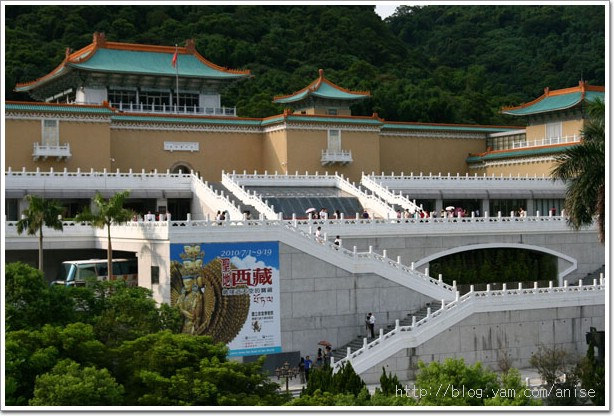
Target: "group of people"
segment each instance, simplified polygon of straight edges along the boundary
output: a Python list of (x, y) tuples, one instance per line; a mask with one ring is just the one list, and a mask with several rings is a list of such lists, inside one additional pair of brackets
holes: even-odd
[[(308, 213), (310, 219), (318, 219), (327, 220), (329, 219), (329, 215), (328, 210), (327, 208), (322, 208), (318, 211), (313, 211)], [(341, 214), (339, 210), (335, 210), (335, 211), (332, 215), (333, 220), (334, 219), (339, 219), (341, 218)]]
[[(324, 237), (322, 231), (322, 227), (318, 226), (315, 231), (315, 236), (316, 240), (320, 242), (324, 242)], [(333, 244), (337, 246), (341, 246), (341, 239), (339, 235), (337, 235), (333, 243)]]
[(143, 215), (136, 213), (133, 216), (132, 221), (137, 222), (144, 222), (165, 221), (171, 221), (171, 212), (163, 212), (161, 213), (157, 211), (154, 213), (148, 210), (147, 214)]
[(324, 349), (318, 348), (315, 364), (311, 359), (309, 355), (300, 358), (299, 366), (299, 375), (301, 383), (305, 383), (309, 380), (309, 376), (311, 369), (323, 366), (324, 365), (329, 365), (332, 352), (332, 348), (330, 345), (326, 345)]

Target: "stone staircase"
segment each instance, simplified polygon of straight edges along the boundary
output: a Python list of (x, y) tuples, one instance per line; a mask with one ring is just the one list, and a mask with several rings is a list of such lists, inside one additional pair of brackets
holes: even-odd
[(235, 203), (238, 206), (242, 213), (249, 211), (252, 219), (258, 219), (259, 215), (258, 210), (254, 206), (245, 204), (240, 200), (224, 185), (220, 182), (209, 182), (209, 186), (215, 191), (222, 192), (227, 195), (230, 201)]
[[(431, 308), (431, 314), (441, 308), (441, 301), (432, 300), (419, 310), (412, 314), (412, 313), (407, 314), (404, 318), (399, 321), (399, 326), (408, 326), (412, 324), (413, 316), (415, 316), (415, 321), (418, 322), (427, 316), (428, 308)], [(345, 345), (333, 350), (332, 353), (335, 362), (347, 356), (347, 347), (351, 348), (351, 353), (363, 347), (364, 343), (364, 336), (360, 335)], [(395, 323), (392, 323), (383, 328), (384, 330), (384, 335), (396, 328), (395, 327)], [(377, 338), (379, 335), (379, 328), (376, 322), (375, 334)], [(372, 338), (368, 338), (369, 342), (373, 340)], [(366, 327), (364, 331), (366, 334)]]
[(585, 285), (586, 284), (592, 284), (593, 280), (593, 279), (597, 279), (598, 282), (601, 275), (602, 273), (605, 277), (605, 265), (602, 265), (600, 268), (588, 274), (582, 279)]

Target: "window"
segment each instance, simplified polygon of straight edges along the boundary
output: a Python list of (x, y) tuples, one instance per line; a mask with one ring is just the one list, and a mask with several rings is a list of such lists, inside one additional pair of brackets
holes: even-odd
[(151, 266), (151, 284), (159, 284), (159, 266)]
[(128, 90), (108, 89), (108, 100), (111, 104), (115, 104), (124, 103), (122, 104), (136, 103), (136, 91), (132, 90)]
[(46, 119), (42, 121), (42, 146), (59, 146), (59, 120), (52, 120)]
[[(191, 108), (199, 106), (199, 95), (191, 93), (185, 93), (179, 92), (179, 106), (184, 107)], [(172, 96), (173, 104), (174, 106), (177, 102), (177, 95), (175, 92)]]
[(341, 143), (340, 130), (328, 130), (328, 150), (337, 152), (341, 151)]
[(562, 135), (562, 124), (561, 122), (558, 122), (554, 123), (547, 123), (546, 126), (546, 139), (560, 138)]
[(139, 95), (139, 103), (143, 104), (143, 107), (148, 110), (160, 110), (164, 107), (169, 107), (170, 103), (170, 91), (166, 92), (150, 91), (141, 91)]
[(327, 111), (328, 115), (337, 115), (338, 113), (336, 108), (329, 108)]

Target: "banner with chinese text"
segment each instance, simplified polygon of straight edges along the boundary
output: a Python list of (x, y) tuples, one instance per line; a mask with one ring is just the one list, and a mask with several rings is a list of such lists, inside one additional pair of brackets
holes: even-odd
[(235, 243), (209, 243), (171, 244), (170, 250), (171, 268), (171, 305), (177, 305), (183, 316), (183, 332), (198, 335), (208, 335), (213, 337), (215, 341), (227, 343), (229, 350), (229, 356), (261, 355), (281, 352), (279, 248), (278, 242), (237, 242)]

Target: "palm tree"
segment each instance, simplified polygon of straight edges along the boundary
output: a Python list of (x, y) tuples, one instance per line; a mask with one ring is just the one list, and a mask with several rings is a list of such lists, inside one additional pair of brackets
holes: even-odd
[(589, 116), (581, 133), (583, 138), (581, 143), (568, 149), (556, 158), (556, 164), (551, 174), (554, 179), (560, 179), (567, 183), (565, 202), (565, 209), (569, 216), (568, 222), (576, 229), (586, 225), (592, 224), (595, 215), (599, 231), (599, 239), (603, 244), (605, 240), (605, 105), (604, 100), (598, 99), (588, 104), (587, 112)]
[(25, 230), (28, 235), (35, 235), (38, 231), (39, 237), (39, 251), (38, 268), (43, 273), (43, 226), (52, 228), (56, 230), (63, 230), (62, 222), (59, 217), (63, 210), (62, 206), (54, 200), (49, 200), (33, 195), (27, 195), (25, 199), (28, 203), (28, 208), (23, 211), (23, 217), (17, 223), (17, 233), (22, 234)]
[(97, 208), (95, 213), (92, 213), (88, 210), (78, 215), (76, 219), (79, 221), (89, 221), (94, 228), (107, 228), (108, 245), (107, 254), (108, 279), (112, 280), (113, 275), (112, 260), (111, 225), (124, 223), (132, 218), (133, 212), (127, 209), (123, 208), (124, 200), (129, 196), (129, 191), (125, 191), (114, 194), (108, 201), (103, 198), (101, 194), (97, 192), (93, 200)]

